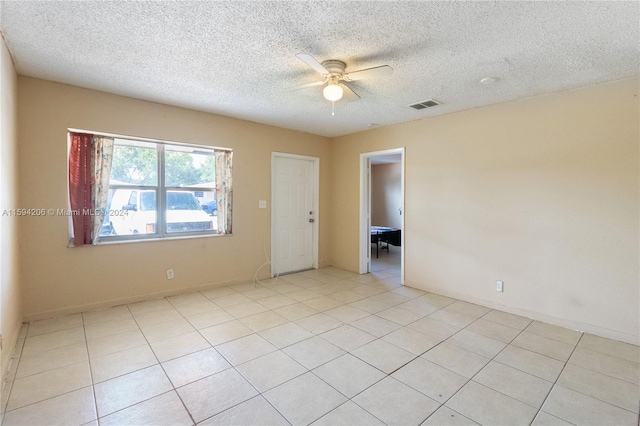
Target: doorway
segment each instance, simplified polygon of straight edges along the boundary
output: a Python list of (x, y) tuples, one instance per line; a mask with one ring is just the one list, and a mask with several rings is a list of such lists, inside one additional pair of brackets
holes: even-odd
[(319, 169), (319, 158), (282, 153), (272, 153), (271, 247), (272, 259), (271, 276), (316, 268), (318, 267)]
[(404, 148), (398, 148), (389, 150), (364, 153), (360, 155), (360, 253), (359, 270), (361, 274), (368, 273), (381, 274), (383, 278), (386, 273), (390, 274), (399, 269), (400, 280), (404, 285), (404, 196), (405, 192), (404, 183)]

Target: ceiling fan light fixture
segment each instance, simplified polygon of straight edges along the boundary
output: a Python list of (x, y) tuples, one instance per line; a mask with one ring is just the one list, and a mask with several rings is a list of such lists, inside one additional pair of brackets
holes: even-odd
[(323, 96), (328, 100), (333, 102), (337, 101), (341, 99), (343, 95), (343, 89), (338, 84), (334, 83), (329, 83), (323, 90)]

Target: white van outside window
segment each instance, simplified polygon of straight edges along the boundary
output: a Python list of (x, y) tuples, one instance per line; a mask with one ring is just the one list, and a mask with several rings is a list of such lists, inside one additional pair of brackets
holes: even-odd
[[(123, 189), (116, 189), (112, 197), (111, 210), (121, 209), (125, 213), (121, 215), (115, 215), (110, 218), (109, 224), (112, 229), (110, 235), (125, 235), (156, 234), (157, 227), (156, 200), (156, 192), (152, 190), (143, 190), (139, 191)], [(214, 230), (214, 224), (211, 216), (206, 213), (191, 191), (167, 191), (166, 216), (166, 233), (210, 231)]]

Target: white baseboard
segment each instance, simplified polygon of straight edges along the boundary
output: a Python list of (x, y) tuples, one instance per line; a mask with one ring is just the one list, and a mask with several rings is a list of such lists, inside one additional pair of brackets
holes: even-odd
[[(19, 339), (21, 343), (25, 340), (20, 340), (21, 329), (24, 321), (21, 318), (17, 323), (15, 328), (9, 334), (4, 336), (5, 340), (2, 347), (1, 374), (0, 384), (2, 391), (4, 391), (5, 381), (8, 379), (13, 381), (13, 377), (7, 377), (10, 367), (12, 366), (11, 361)], [(11, 374), (15, 375), (15, 369)]]
[(466, 294), (459, 293), (444, 289), (432, 287), (421, 283), (409, 281), (405, 281), (405, 285), (471, 303), (477, 304), (535, 320), (579, 331), (596, 335), (602, 337), (635, 345), (640, 345), (640, 336), (601, 327), (594, 325), (571, 320), (550, 315), (526, 309), (517, 308), (470, 296)]
[[(85, 312), (127, 304), (173, 296), (227, 286), (245, 283), (252, 282), (252, 278), (244, 278), (224, 281), (213, 283), (208, 283), (195, 286), (138, 295), (81, 305), (72, 306), (58, 309), (39, 312), (24, 314), (24, 321), (27, 322), (58, 317), (73, 314)], [(260, 279), (268, 279), (268, 275), (266, 277)]]

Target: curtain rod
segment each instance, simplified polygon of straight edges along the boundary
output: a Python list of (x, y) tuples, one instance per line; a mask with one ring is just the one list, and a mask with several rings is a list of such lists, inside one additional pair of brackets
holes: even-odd
[(170, 141), (163, 140), (136, 136), (130, 136), (111, 133), (88, 130), (79, 129), (73, 128), (67, 128), (68, 132), (86, 133), (96, 135), (116, 138), (123, 139), (129, 139), (147, 142), (167, 144), (171, 144), (187, 146), (199, 146), (205, 148), (212, 149), (216, 149), (228, 151), (233, 151), (233, 148), (206, 145), (189, 143)]

